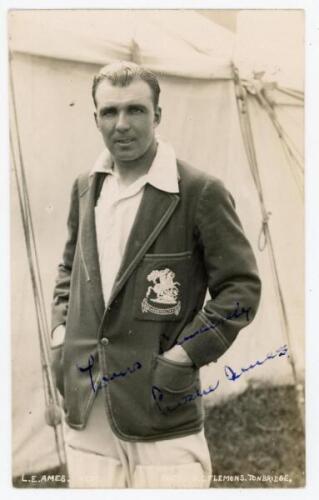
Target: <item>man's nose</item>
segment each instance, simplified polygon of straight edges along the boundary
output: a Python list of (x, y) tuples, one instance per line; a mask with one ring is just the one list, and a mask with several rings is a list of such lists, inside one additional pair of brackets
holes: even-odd
[(118, 115), (117, 121), (116, 124), (116, 129), (122, 131), (128, 130), (130, 126), (129, 121), (127, 115), (124, 111), (121, 111)]

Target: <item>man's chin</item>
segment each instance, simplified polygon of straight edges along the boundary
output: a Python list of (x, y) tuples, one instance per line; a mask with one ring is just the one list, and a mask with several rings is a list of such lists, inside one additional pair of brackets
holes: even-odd
[(115, 161), (120, 162), (133, 162), (139, 158), (140, 156), (141, 155), (123, 154), (113, 154), (111, 153)]
[(137, 144), (132, 144), (122, 145), (121, 146), (112, 144), (112, 147), (108, 148), (115, 162), (134, 162), (145, 156), (150, 149), (151, 145), (145, 148), (137, 147), (136, 148)]
[(128, 162), (134, 161), (143, 156), (140, 152), (130, 150), (124, 151), (126, 150), (122, 150), (114, 149), (110, 151), (115, 161)]

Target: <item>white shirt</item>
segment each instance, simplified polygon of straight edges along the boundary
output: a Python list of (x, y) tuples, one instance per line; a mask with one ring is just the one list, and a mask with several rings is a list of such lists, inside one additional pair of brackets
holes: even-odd
[(122, 261), (125, 249), (144, 191), (144, 187), (148, 183), (161, 190), (171, 193), (179, 193), (176, 157), (174, 151), (170, 145), (159, 140), (156, 155), (147, 174), (139, 178), (129, 186), (120, 188), (118, 180), (118, 174), (113, 171), (113, 160), (108, 150), (103, 151), (97, 160), (90, 174), (91, 176), (96, 172), (102, 172), (107, 173), (95, 210), (95, 218), (98, 252), (104, 303), (108, 304), (114, 282)]

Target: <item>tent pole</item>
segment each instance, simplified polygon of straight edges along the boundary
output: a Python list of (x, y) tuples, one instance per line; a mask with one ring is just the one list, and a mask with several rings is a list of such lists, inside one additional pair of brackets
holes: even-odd
[(61, 423), (61, 410), (50, 364), (50, 357), (48, 352), (49, 340), (49, 336), (45, 310), (41, 277), (34, 233), (30, 203), (24, 167), (21, 144), (18, 124), (12, 66), (12, 55), (10, 52), (9, 69), (13, 118), (12, 122), (14, 126), (19, 160), (20, 174), (21, 179), (20, 181), (18, 170), (11, 128), (10, 131), (10, 138), (11, 154), (16, 181), (21, 217), (25, 240), (35, 306), (40, 350), (41, 363), (46, 410), (46, 415), (50, 415), (50, 424), (53, 428), (58, 459), (61, 467), (66, 466), (66, 458), (63, 431)]

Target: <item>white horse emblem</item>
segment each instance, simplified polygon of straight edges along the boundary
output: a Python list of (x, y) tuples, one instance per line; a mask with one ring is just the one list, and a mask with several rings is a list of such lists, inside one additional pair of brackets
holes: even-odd
[[(167, 268), (163, 270), (153, 270), (147, 277), (147, 281), (154, 283), (148, 287), (146, 295), (142, 302), (142, 312), (150, 312), (162, 315), (173, 314), (178, 315), (182, 304), (178, 300), (180, 282), (174, 281), (175, 273)], [(167, 308), (160, 307), (154, 307), (150, 302), (159, 304), (160, 305), (166, 305), (171, 306)]]

